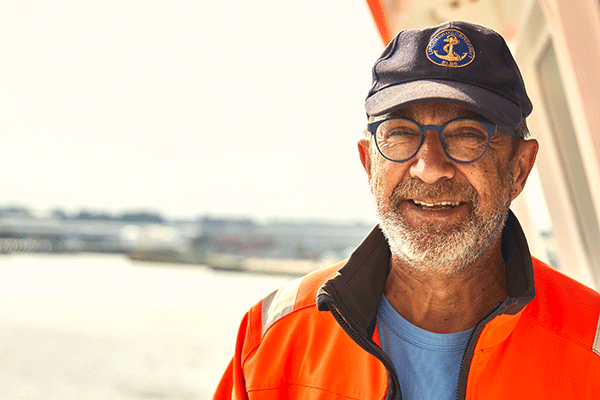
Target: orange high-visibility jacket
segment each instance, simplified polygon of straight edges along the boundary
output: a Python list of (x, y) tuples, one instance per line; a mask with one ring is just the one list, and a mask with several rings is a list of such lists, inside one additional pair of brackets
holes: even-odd
[[(376, 227), (355, 251), (349, 260), (329, 268), (319, 270), (285, 285), (252, 307), (243, 319), (239, 332), (234, 356), (217, 389), (213, 399), (401, 399), (401, 390), (391, 359), (380, 349), (376, 321), (376, 312), (388, 270), (390, 251), (383, 234)], [(600, 400), (600, 295), (530, 256), (526, 241), (516, 217), (511, 213), (504, 229), (502, 248), (507, 270), (508, 298), (481, 320), (475, 328), (462, 361), (458, 385), (457, 399), (589, 399)]]

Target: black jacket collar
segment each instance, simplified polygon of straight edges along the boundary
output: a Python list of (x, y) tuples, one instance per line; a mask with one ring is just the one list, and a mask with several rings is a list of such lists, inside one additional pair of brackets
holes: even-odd
[[(328, 310), (330, 306), (334, 306), (344, 318), (357, 332), (367, 337), (372, 337), (375, 324), (377, 309), (384, 287), (389, 268), (389, 264), (391, 253), (386, 239), (377, 225), (355, 251), (335, 277), (325, 282), (318, 292), (317, 297), (317, 305), (320, 310)], [(502, 235), (502, 252), (506, 266), (508, 299), (498, 308), (497, 313), (515, 314), (534, 298), (535, 292), (531, 257), (523, 231), (516, 217), (510, 210)]]

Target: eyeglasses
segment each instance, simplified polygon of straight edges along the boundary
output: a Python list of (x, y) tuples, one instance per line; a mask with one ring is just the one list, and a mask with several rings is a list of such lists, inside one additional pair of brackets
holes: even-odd
[(452, 120), (441, 126), (432, 125), (422, 126), (411, 120), (400, 118), (390, 118), (368, 124), (368, 129), (374, 136), (376, 145), (381, 155), (390, 161), (401, 162), (409, 160), (418, 152), (424, 140), (424, 131), (433, 130), (438, 132), (442, 146), (446, 155), (455, 162), (462, 163), (473, 163), (483, 156), (489, 145), (491, 137), (496, 132), (524, 138), (524, 134), (516, 130), (473, 119), (458, 119)]

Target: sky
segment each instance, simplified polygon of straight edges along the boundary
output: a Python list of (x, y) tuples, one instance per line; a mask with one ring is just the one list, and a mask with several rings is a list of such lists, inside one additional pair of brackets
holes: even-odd
[(170, 218), (194, 218), (204, 215), (268, 218), (352, 220), (374, 220), (374, 208), (366, 177), (359, 160), (356, 143), (367, 123), (363, 103), (371, 83), (371, 66), (384, 48), (365, 0), (302, 1), (252, 0), (229, 2), (179, 0), (175, 2), (116, 0), (110, 1), (62, 0), (58, 1), (4, 1), (0, 3), (0, 127), (2, 142), (0, 149), (0, 207), (19, 205), (43, 214), (59, 208), (71, 213), (87, 210), (115, 213), (136, 210), (159, 212)]

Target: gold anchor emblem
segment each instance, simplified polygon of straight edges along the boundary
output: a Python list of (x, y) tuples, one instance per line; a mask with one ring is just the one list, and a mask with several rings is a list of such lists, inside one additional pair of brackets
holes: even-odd
[(442, 49), (448, 54), (442, 55), (437, 52), (437, 50), (434, 50), (435, 55), (439, 58), (447, 61), (454, 62), (463, 60), (467, 56), (468, 52), (461, 56), (452, 50), (454, 46), (460, 43), (460, 42), (454, 35), (450, 35), (443, 41), (447, 43)]
[[(461, 32), (455, 29), (447, 29), (438, 33), (432, 37), (426, 49), (426, 55), (430, 62), (440, 66), (455, 68), (463, 67), (471, 63), (475, 57), (475, 50), (467, 37)], [(453, 49), (456, 47), (463, 54), (459, 54)], [(441, 47), (442, 54), (439, 54), (438, 49)], [(464, 49), (467, 51), (463, 53)]]

